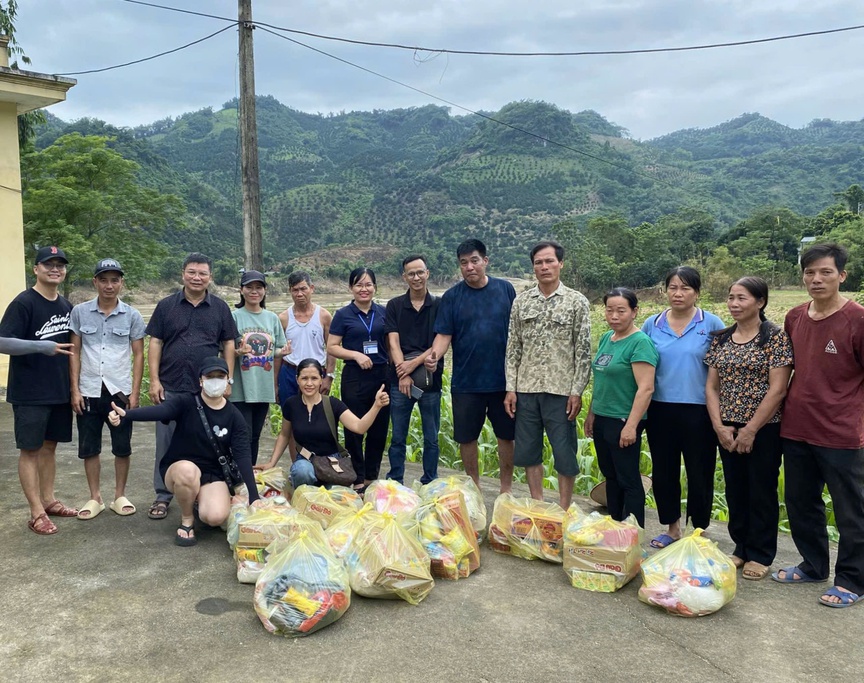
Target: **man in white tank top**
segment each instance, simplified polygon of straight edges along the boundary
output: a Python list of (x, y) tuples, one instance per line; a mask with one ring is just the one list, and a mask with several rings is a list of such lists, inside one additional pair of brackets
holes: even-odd
[(329, 393), (334, 376), (336, 358), (326, 355), (326, 345), (332, 319), (332, 314), (322, 307), (312, 303), (314, 288), (309, 273), (297, 271), (289, 275), (288, 284), (294, 305), (281, 312), (279, 316), (292, 352), (283, 359), (282, 367), (278, 380), (278, 393), (277, 400), (281, 406), (290, 397), (297, 394), (296, 367), (305, 358), (314, 358), (326, 367), (326, 376), (322, 384), (321, 392), (325, 395)]

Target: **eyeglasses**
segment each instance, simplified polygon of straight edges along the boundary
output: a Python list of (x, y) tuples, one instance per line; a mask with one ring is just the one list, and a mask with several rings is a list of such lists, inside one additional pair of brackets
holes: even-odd
[(428, 270), (419, 270), (417, 271), (407, 272), (404, 274), (406, 278), (411, 279), (420, 279), (428, 274)]
[(57, 270), (61, 271), (66, 270), (68, 264), (56, 262), (44, 262), (40, 264), (48, 271)]
[(372, 283), (355, 283), (353, 286), (354, 289), (363, 290), (374, 290), (376, 286)]
[(189, 277), (209, 278), (211, 272), (207, 271), (185, 270), (184, 274)]

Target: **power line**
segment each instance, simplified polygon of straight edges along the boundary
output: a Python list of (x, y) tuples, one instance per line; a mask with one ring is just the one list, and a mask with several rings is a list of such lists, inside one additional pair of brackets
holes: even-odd
[(675, 189), (683, 189), (676, 185), (647, 174), (613, 162), (598, 156), (570, 146), (517, 126), (508, 123), (443, 98), (337, 56), (258, 25), (261, 30), (288, 41), (375, 76), (401, 86), (469, 113), (553, 145), (570, 151), (582, 156), (595, 160), (648, 179)]
[(231, 24), (226, 26), (211, 34), (176, 48), (169, 50), (147, 57), (120, 64), (96, 69), (74, 72), (57, 73), (52, 75), (59, 76), (71, 76), (98, 73), (121, 68), (145, 62), (180, 51), (210, 39), (236, 26), (238, 22), (236, 20)]
[(0, 184), (0, 188), (19, 194), (23, 194), (22, 190), (20, 189), (15, 188)]
[[(282, 27), (259, 21), (254, 21), (255, 26), (326, 40), (373, 47), (380, 47), (413, 51), (459, 55), (487, 56), (528, 57), (601, 56), (608, 56), (678, 52), (745, 46), (846, 32), (864, 29), (864, 25), (858, 25), (746, 40), (717, 43), (669, 47), (616, 50), (570, 51), (548, 52), (519, 52), (464, 50), (418, 46), (353, 39)], [(122, 0), (123, 2), (237, 23), (236, 20), (226, 17), (188, 10), (137, 0)]]

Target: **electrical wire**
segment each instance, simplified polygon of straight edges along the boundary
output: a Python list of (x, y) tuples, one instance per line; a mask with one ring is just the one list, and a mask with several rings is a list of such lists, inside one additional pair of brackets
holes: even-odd
[[(379, 47), (424, 52), (459, 55), (484, 56), (528, 57), (602, 56), (611, 56), (692, 51), (745, 46), (853, 31), (864, 29), (864, 25), (858, 25), (746, 40), (717, 43), (655, 48), (641, 48), (621, 50), (566, 51), (552, 52), (515, 52), (449, 49), (380, 42), (346, 38), (282, 27), (259, 21), (252, 21), (254, 26), (325, 40), (372, 47)], [(235, 19), (137, 0), (122, 0), (123, 2), (237, 23)]]
[(365, 67), (309, 45), (259, 25), (261, 30), (355, 68), (456, 108), (545, 142), (554, 146), (568, 150), (577, 154), (614, 167), (663, 185), (676, 189), (683, 189), (678, 186), (648, 174), (644, 173), (554, 140), (520, 127), (508, 123), (494, 117), (458, 104)]
[(72, 76), (99, 73), (138, 64), (145, 62), (180, 51), (210, 39), (234, 27), (239, 23), (235, 20), (233, 23), (226, 26), (211, 34), (176, 48), (169, 50), (147, 57), (116, 65), (95, 69), (73, 72), (55, 73), (54, 76)]
[(0, 184), (0, 189), (4, 189), (12, 192), (18, 194), (23, 194), (22, 190), (7, 186), (6, 185)]

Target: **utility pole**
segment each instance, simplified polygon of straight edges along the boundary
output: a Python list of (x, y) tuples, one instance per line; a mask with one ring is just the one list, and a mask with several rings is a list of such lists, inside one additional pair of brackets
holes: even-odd
[(259, 164), (255, 98), (253, 32), (251, 0), (238, 0), (239, 40), (239, 113), (243, 214), (244, 256), (244, 268), (263, 271), (263, 251), (260, 212)]

